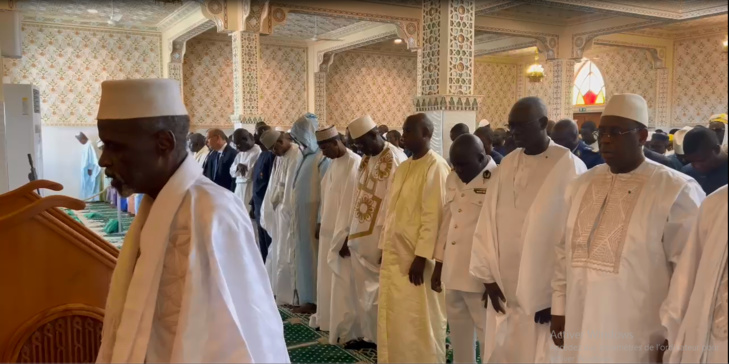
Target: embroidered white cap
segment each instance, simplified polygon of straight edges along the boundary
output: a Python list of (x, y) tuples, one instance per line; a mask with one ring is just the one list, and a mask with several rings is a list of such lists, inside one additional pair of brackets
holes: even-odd
[(365, 115), (350, 122), (348, 126), (348, 129), (353, 139), (356, 139), (361, 137), (375, 128), (377, 128), (376, 124), (369, 115)]
[(319, 142), (331, 139), (339, 135), (339, 134), (335, 126), (331, 126), (326, 128), (315, 131), (317, 142)]
[(647, 102), (642, 96), (635, 94), (614, 94), (607, 103), (601, 116), (616, 116), (635, 121), (647, 127), (649, 120), (649, 115)]
[(490, 126), (490, 122), (486, 119), (482, 119), (479, 123), (478, 125), (479, 127)]
[(674, 152), (679, 155), (684, 155), (684, 151), (683, 146), (685, 137), (687, 133), (693, 129), (694, 127), (686, 126), (674, 133), (674, 139), (673, 144), (674, 148)]
[(266, 149), (271, 150), (276, 142), (279, 138), (281, 134), (281, 132), (274, 130), (268, 130), (261, 135), (260, 139), (262, 144), (263, 144)]
[(114, 80), (102, 82), (101, 87), (102, 91), (97, 118), (99, 120), (120, 120), (166, 116), (179, 116), (188, 114), (181, 95), (179, 82), (171, 79), (131, 79), (127, 80)]

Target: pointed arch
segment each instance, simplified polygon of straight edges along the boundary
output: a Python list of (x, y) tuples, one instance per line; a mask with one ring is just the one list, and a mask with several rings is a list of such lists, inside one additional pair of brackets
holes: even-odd
[(573, 91), (573, 105), (578, 106), (593, 106), (605, 104), (607, 92), (603, 75), (597, 66), (591, 60), (586, 59), (579, 67), (574, 80)]

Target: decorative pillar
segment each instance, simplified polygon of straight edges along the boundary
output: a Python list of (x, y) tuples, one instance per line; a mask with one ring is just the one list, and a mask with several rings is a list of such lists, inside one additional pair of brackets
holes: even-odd
[(320, 126), (328, 126), (326, 115), (327, 115), (327, 75), (329, 68), (333, 61), (334, 57), (334, 53), (328, 52), (323, 55), (318, 71), (314, 73), (315, 81), (315, 112), (319, 120)]
[(455, 124), (464, 123), (473, 128), (477, 126), (476, 113), (478, 107), (477, 96), (473, 95), (474, 46), (475, 0), (424, 0), (422, 11), (423, 20), (422, 49), (418, 54), (419, 68), (418, 73), (419, 77), (418, 94), (414, 100), (416, 112), (425, 112), (435, 124), (435, 129), (431, 148), (447, 158), (451, 142), (444, 137)]
[(573, 116), (573, 109), (572, 100), (575, 61), (571, 59), (557, 59), (549, 61), (548, 72), (552, 72), (552, 83), (550, 86), (550, 97), (548, 109), (550, 119), (556, 121), (567, 118), (572, 120)]
[(172, 41), (172, 49), (170, 61), (168, 65), (168, 78), (176, 80), (180, 83), (181, 94), (184, 94), (183, 77), (183, 61), (186, 41)]
[(243, 124), (249, 124), (249, 128), (254, 124), (264, 120), (260, 112), (259, 102), (260, 74), (260, 37), (258, 32), (237, 31), (233, 32), (232, 39), (234, 98), (234, 112), (230, 119), (238, 128)]
[(656, 86), (657, 90), (656, 104), (655, 121), (656, 127), (668, 127), (672, 125), (671, 114), (671, 106), (670, 102), (671, 96), (671, 90), (669, 69), (665, 67), (656, 70), (657, 74), (657, 82)]

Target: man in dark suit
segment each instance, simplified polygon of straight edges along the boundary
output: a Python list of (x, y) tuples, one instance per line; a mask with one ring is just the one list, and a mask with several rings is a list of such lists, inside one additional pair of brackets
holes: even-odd
[(234, 192), (234, 179), (230, 173), (230, 169), (238, 152), (233, 148), (229, 146), (227, 137), (223, 131), (219, 129), (209, 129), (207, 135), (206, 143), (211, 150), (203, 166), (203, 171), (204, 175), (220, 186)]
[(572, 119), (563, 119), (556, 123), (553, 129), (551, 136), (552, 140), (557, 144), (562, 146), (572, 151), (572, 153), (582, 160), (588, 169), (591, 169), (596, 166), (605, 163), (600, 154), (596, 152), (582, 140), (580, 140), (578, 126)]

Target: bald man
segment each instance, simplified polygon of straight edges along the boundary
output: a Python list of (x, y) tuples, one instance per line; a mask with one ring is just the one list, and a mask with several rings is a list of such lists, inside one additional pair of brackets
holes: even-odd
[(204, 175), (220, 186), (233, 192), (235, 189), (235, 180), (230, 174), (230, 169), (233, 164), (238, 153), (234, 148), (230, 146), (226, 134), (220, 129), (210, 129), (207, 134), (206, 143), (211, 150), (203, 165), (203, 169)]
[(554, 248), (562, 236), (562, 217), (567, 208), (562, 197), (568, 184), (586, 170), (584, 163), (567, 149), (552, 142), (547, 135), (547, 108), (541, 99), (530, 97), (519, 100), (513, 107), (509, 116), (509, 128), (512, 132), (517, 149), (505, 157), (487, 193), (474, 238), (469, 272), (486, 285), (486, 292), (489, 299), (483, 362), (502, 362), (523, 363), (544, 362), (550, 360), (545, 355), (551, 345), (549, 331), (551, 299), (551, 277), (554, 270)]
[[(386, 202), (388, 207), (383, 236), (380, 242), (382, 250), (382, 261), (380, 271), (380, 291), (378, 301), (378, 361), (384, 363), (444, 363), (446, 323), (444, 293), (432, 291), (424, 282), (430, 282), (434, 267), (433, 255), (446, 196), (445, 186), (449, 168), (445, 160), (429, 148), (435, 126), (424, 113), (408, 116), (404, 124), (403, 137), (406, 148), (413, 152), (413, 156), (402, 164), (396, 171)], [(376, 211), (376, 204), (371, 204), (372, 211)]]
[(556, 123), (552, 131), (551, 137), (554, 142), (570, 150), (585, 163), (586, 167), (590, 169), (605, 162), (600, 155), (600, 154), (594, 151), (583, 141), (579, 137), (579, 132), (577, 124), (573, 120), (567, 119), (563, 119)]
[(449, 150), (454, 170), (449, 175), (446, 182), (447, 198), (434, 255), (436, 262), (435, 270), (431, 279), (431, 287), (434, 291), (441, 292), (443, 283), (446, 288), (446, 310), (450, 329), (454, 363), (476, 363), (474, 336), (478, 337), (479, 342), (484, 343), (484, 328), (486, 313), (482, 300), (485, 289), (483, 284), (469, 274), (468, 265), (463, 263), (470, 261), (473, 236), (486, 192), (492, 182), (492, 176), (497, 166), (495, 162), (486, 152), (479, 138), (473, 135), (465, 134), (456, 139)]
[(451, 128), (450, 133), (450, 138), (451, 142), (455, 141), (455, 139), (462, 135), (471, 133), (470, 132), (469, 128), (466, 124), (460, 123), (458, 123)]

